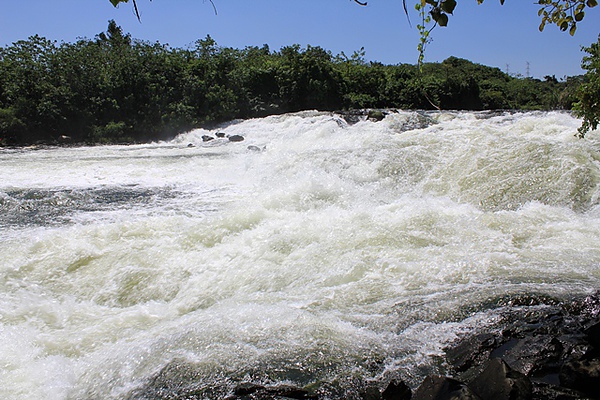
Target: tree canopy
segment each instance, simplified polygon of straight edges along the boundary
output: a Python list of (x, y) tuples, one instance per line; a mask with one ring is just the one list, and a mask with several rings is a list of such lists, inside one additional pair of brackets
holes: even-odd
[(58, 43), (36, 35), (0, 49), (0, 144), (11, 145), (60, 142), (62, 136), (69, 136), (72, 143), (127, 143), (166, 139), (190, 129), (239, 118), (249, 118), (312, 109), (327, 111), (375, 108), (432, 109), (431, 101), (443, 109), (570, 109), (575, 101), (575, 88), (580, 82), (579, 77), (560, 82), (552, 76), (541, 80), (508, 75), (500, 70), (452, 57), (440, 63), (425, 63), (420, 74), (417, 66), (408, 64), (388, 65), (365, 61), (363, 48), (348, 56), (343, 53), (334, 55), (322, 47), (290, 45), (275, 51), (266, 46), (240, 49), (221, 47), (209, 35), (184, 49), (134, 39), (113, 21), (109, 21), (107, 29), (92, 39), (80, 39), (74, 43)]

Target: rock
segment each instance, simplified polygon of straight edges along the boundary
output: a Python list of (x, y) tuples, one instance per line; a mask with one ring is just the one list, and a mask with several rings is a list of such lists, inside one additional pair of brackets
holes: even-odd
[(375, 382), (368, 382), (365, 386), (359, 390), (359, 395), (361, 400), (380, 400), (382, 399), (382, 395), (378, 386)]
[(454, 367), (456, 372), (463, 372), (477, 365), (481, 365), (488, 360), (491, 353), (498, 345), (498, 341), (495, 336), (490, 333), (483, 333), (468, 338), (462, 341), (456, 346), (446, 349), (446, 355), (449, 361)]
[(562, 386), (580, 391), (592, 396), (596, 397), (600, 395), (600, 359), (582, 359), (566, 362), (562, 367), (559, 376), (560, 382)]
[(202, 139), (204, 143), (205, 142), (209, 141), (214, 140), (214, 138), (210, 136), (206, 135), (202, 135)]
[(225, 133), (223, 132), (218, 132), (214, 135), (219, 138), (223, 138), (225, 137)]
[(238, 384), (234, 389), (234, 394), (237, 396), (246, 396), (256, 392), (260, 390), (264, 390), (265, 388), (264, 386), (252, 383), (246, 382), (245, 382)]
[(367, 116), (370, 121), (377, 122), (382, 120), (385, 118), (385, 114), (383, 111), (377, 110), (370, 110)]
[(524, 400), (531, 399), (532, 395), (532, 385), (529, 379), (523, 374), (510, 368), (507, 363), (500, 359), (496, 358), (488, 362), (487, 366), (484, 370), (470, 385), (473, 391), (479, 395), (482, 399), (497, 400)]
[(190, 143), (186, 146), (189, 148), (192, 148), (196, 146), (192, 143)]
[(599, 350), (600, 350), (600, 322), (598, 322), (585, 329), (584, 332), (585, 336), (586, 334), (586, 338), (589, 342), (591, 344)]
[(297, 399), (301, 400), (304, 399), (315, 399), (316, 397), (309, 394), (307, 390), (294, 386), (290, 385), (276, 385), (278, 386), (267, 387), (263, 390), (267, 395), (272, 397), (266, 397), (269, 398), (273, 398), (273, 396), (277, 396), (286, 398)]
[(438, 376), (428, 376), (421, 384), (414, 393), (412, 400), (482, 400), (479, 396), (472, 391), (468, 386), (461, 382), (448, 377)]
[(240, 142), (244, 140), (244, 137), (240, 135), (232, 135), (228, 137), (228, 140), (232, 142)]
[(259, 147), (254, 145), (251, 145), (247, 147), (248, 150), (258, 152), (262, 151), (263, 150)]
[(392, 380), (385, 389), (382, 393), (382, 400), (410, 400), (412, 396), (411, 389), (402, 381)]
[(562, 346), (555, 340), (553, 336), (539, 335), (537, 336), (528, 336), (522, 339), (513, 340), (509, 342), (510, 345), (503, 354), (497, 354), (501, 352), (494, 352), (494, 354), (500, 357), (516, 370), (527, 375), (534, 371), (542, 371), (555, 369), (557, 367), (556, 360), (560, 359)]

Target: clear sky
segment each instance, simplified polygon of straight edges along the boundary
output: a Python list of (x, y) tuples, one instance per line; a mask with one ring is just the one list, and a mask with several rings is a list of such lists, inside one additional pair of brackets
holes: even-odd
[[(142, 21), (136, 20), (131, 4), (123, 4), (116, 10), (108, 0), (29, 0), (13, 1), (3, 0), (0, 15), (0, 45), (5, 46), (35, 34), (54, 40), (72, 42), (81, 37), (92, 39), (107, 28), (108, 20), (112, 19), (134, 38), (167, 44), (173, 47), (186, 47), (209, 34), (220, 46), (239, 48), (268, 44), (273, 51), (294, 44), (320, 46), (336, 54), (343, 52), (349, 55), (364, 46), (367, 61), (378, 61), (385, 64), (416, 63), (418, 36), (416, 29), (417, 15), (411, 8), (412, 28), (408, 22), (402, 8), (402, 0), (369, 0), (365, 8), (349, 0), (213, 0), (218, 14), (208, 0), (138, 0)], [(499, 6), (499, 0), (487, 0), (479, 6), (476, 0), (460, 0), (447, 28), (436, 28), (426, 54), (426, 61), (439, 62), (452, 55), (482, 64), (497, 67), (510, 73), (540, 77), (553, 74), (558, 78), (581, 74), (582, 46), (588, 46), (597, 40), (600, 32), (600, 6), (589, 11), (574, 37), (551, 26), (539, 33), (538, 6), (531, 0), (507, 0), (504, 6)], [(407, 0), (412, 4), (417, 0)]]

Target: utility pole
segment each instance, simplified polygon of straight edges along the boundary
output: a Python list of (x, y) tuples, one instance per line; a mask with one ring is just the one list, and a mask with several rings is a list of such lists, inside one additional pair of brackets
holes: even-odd
[(530, 76), (530, 63), (528, 60), (526, 63), (526, 77), (529, 78)]

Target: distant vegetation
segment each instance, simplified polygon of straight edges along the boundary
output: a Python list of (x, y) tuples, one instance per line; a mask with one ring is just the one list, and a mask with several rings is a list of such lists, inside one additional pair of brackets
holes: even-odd
[(268, 46), (239, 49), (221, 47), (209, 36), (184, 49), (133, 39), (111, 20), (106, 31), (91, 39), (82, 39), (74, 43), (57, 43), (36, 35), (0, 49), (0, 145), (18, 145), (67, 141), (74, 143), (129, 143), (165, 139), (187, 130), (237, 118), (248, 118), (308, 109), (333, 110), (362, 108), (445, 109), (471, 110), (494, 109), (571, 109), (576, 100), (575, 95), (583, 77), (570, 77), (560, 81), (551, 75), (542, 80), (509, 75), (500, 70), (452, 57), (440, 63), (425, 63), (420, 73), (418, 66), (409, 64), (389, 65), (364, 61), (364, 51), (360, 50), (350, 56), (336, 55), (320, 47), (292, 45), (273, 52)]

